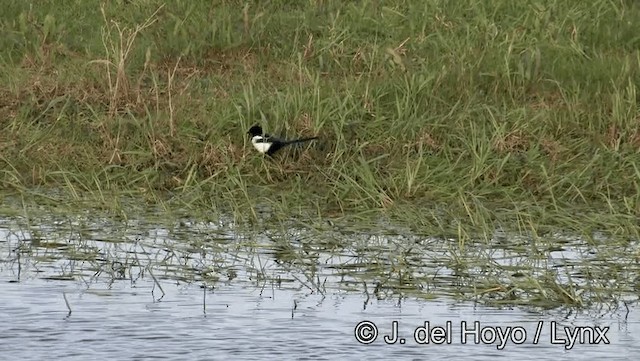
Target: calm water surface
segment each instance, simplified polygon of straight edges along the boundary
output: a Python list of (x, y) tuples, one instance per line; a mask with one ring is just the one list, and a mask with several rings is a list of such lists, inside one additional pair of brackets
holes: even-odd
[[(145, 359), (178, 360), (219, 360), (291, 359), (306, 360), (377, 359), (456, 359), (491, 360), (498, 356), (524, 360), (577, 360), (601, 358), (616, 360), (635, 360), (639, 351), (640, 319), (634, 302), (628, 307), (596, 307), (578, 312), (567, 309), (539, 310), (487, 307), (442, 296), (431, 299), (412, 296), (384, 295), (350, 289), (356, 283), (334, 265), (353, 262), (349, 252), (314, 253), (315, 264), (302, 266), (308, 259), (286, 257), (288, 247), (273, 246), (273, 237), (262, 235), (238, 235), (222, 229), (221, 225), (184, 224), (169, 228), (143, 222), (85, 221), (53, 220), (27, 226), (14, 219), (4, 219), (0, 226), (0, 360), (37, 360), (62, 358), (66, 360)], [(432, 338), (430, 344), (418, 344), (413, 337), (415, 328), (424, 325), (429, 322)], [(373, 324), (378, 328), (378, 337), (370, 344), (360, 344), (356, 338), (356, 327), (360, 323), (363, 339), (370, 335)], [(462, 320), (472, 330), (477, 320), (482, 330), (476, 345), (473, 332), (469, 331), (466, 344), (462, 343)], [(570, 348), (561, 342), (568, 339), (565, 328), (571, 332), (582, 330), (583, 339)], [(306, 254), (313, 253), (311, 246), (294, 237), (288, 244)], [(393, 322), (397, 320), (398, 340), (393, 344), (386, 344), (383, 337), (392, 335)], [(512, 332), (501, 350), (499, 333)], [(551, 333), (552, 321), (556, 323), (555, 344)], [(539, 327), (539, 339), (534, 342)]]

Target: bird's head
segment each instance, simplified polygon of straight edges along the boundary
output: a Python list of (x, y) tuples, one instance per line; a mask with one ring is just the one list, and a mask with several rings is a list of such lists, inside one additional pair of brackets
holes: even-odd
[(253, 136), (262, 135), (263, 133), (262, 127), (258, 125), (254, 125), (248, 130), (247, 134), (250, 134), (253, 138)]

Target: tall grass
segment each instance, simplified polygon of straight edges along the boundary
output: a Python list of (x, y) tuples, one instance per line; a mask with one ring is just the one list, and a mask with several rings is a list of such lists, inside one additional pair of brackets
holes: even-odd
[[(303, 205), (327, 215), (379, 209), (418, 225), (431, 208), (460, 221), (460, 225), (488, 230), (496, 220), (555, 224), (572, 229), (578, 221), (615, 229), (637, 215), (640, 206), (638, 104), (640, 7), (631, 1), (566, 2), (557, 0), (494, 3), (481, 1), (305, 2), (152, 2), (108, 2), (103, 7), (76, 1), (9, 4), (0, 16), (1, 103), (0, 112), (0, 182), (7, 191), (24, 192), (39, 186), (67, 189), (73, 198), (92, 195), (106, 203), (110, 192), (182, 194), (181, 204), (193, 207), (226, 206), (233, 212), (279, 198), (288, 210)], [(244, 133), (255, 122), (285, 136), (319, 135), (321, 142), (266, 161), (252, 150)]]

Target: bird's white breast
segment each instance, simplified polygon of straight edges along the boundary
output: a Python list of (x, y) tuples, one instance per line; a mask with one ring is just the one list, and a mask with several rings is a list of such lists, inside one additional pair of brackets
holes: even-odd
[(262, 138), (261, 136), (256, 136), (252, 137), (252, 143), (255, 148), (261, 153), (266, 153), (269, 149), (271, 145), (271, 143), (263, 142), (258, 142), (263, 139)]

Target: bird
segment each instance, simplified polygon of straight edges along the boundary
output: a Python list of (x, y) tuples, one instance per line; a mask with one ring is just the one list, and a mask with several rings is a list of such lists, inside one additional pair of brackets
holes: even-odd
[(318, 137), (310, 137), (291, 140), (280, 139), (263, 132), (262, 126), (254, 125), (247, 132), (251, 137), (251, 141), (256, 150), (261, 153), (271, 156), (284, 147), (290, 145), (318, 139)]

